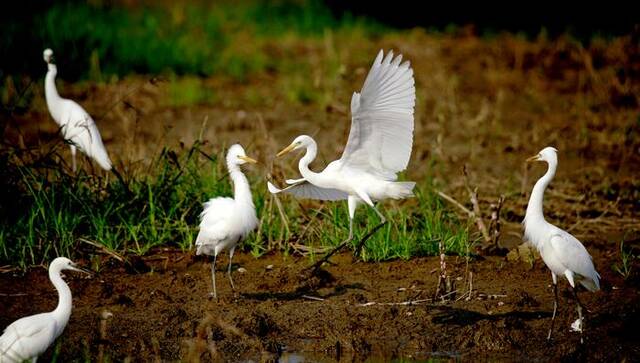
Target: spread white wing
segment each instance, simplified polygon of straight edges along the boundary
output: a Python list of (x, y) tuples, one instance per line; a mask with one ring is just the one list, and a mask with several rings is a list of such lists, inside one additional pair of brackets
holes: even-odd
[(375, 60), (362, 88), (361, 93), (354, 92), (351, 102), (352, 123), (348, 141), (340, 161), (343, 167), (367, 171), (387, 180), (395, 180), (397, 172), (404, 170), (408, 164), (412, 148), (414, 122), (415, 90), (413, 72), (408, 61), (401, 64), (402, 54), (394, 58), (391, 50), (385, 57), (382, 49)]
[(291, 194), (298, 198), (302, 198), (333, 201), (341, 200), (345, 200), (348, 198), (348, 194), (342, 191), (335, 189), (318, 187), (310, 183), (303, 179), (300, 181), (283, 189), (276, 188), (271, 182), (268, 182), (268, 190), (273, 194), (277, 194), (282, 192)]

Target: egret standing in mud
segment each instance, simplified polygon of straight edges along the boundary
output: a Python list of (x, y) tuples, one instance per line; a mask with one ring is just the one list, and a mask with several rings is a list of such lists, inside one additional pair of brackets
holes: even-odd
[(205, 254), (214, 256), (211, 268), (213, 291), (213, 297), (217, 298), (215, 274), (215, 265), (217, 256), (221, 251), (229, 250), (229, 258), (228, 275), (232, 289), (235, 289), (231, 273), (231, 265), (235, 246), (257, 227), (258, 221), (248, 181), (239, 167), (246, 163), (256, 163), (256, 161), (246, 155), (245, 151), (241, 145), (235, 144), (229, 148), (226, 158), (227, 167), (234, 186), (234, 198), (224, 197), (213, 198), (204, 204), (204, 209), (201, 216), (200, 230), (196, 239), (197, 255)]
[[(277, 188), (269, 182), (268, 187), (271, 193), (287, 192), (297, 197), (324, 200), (347, 200), (349, 216), (349, 237), (316, 264), (316, 269), (334, 253), (344, 247), (353, 237), (353, 219), (358, 204), (364, 203), (374, 210), (381, 219), (381, 223), (370, 232), (369, 236), (387, 221), (374, 205), (374, 201), (389, 199), (400, 199), (413, 196), (414, 182), (396, 182), (398, 172), (406, 169), (410, 158), (413, 140), (415, 93), (413, 71), (408, 62), (401, 63), (402, 54), (394, 58), (392, 50), (385, 56), (382, 49), (374, 61), (360, 93), (354, 92), (351, 101), (351, 128), (348, 140), (341, 158), (332, 162), (321, 172), (317, 173), (309, 169), (309, 164), (315, 159), (317, 152), (317, 143), (310, 137), (305, 135), (299, 136), (287, 147), (276, 155), (281, 156), (293, 150), (305, 148), (307, 152), (299, 162), (299, 170), (303, 178), (286, 181), (290, 186), (282, 190)], [(360, 241), (356, 249), (357, 255), (368, 236)]]
[(582, 333), (583, 325), (582, 306), (578, 298), (576, 283), (578, 282), (588, 290), (594, 292), (600, 289), (599, 280), (600, 276), (595, 268), (591, 257), (581, 242), (569, 233), (547, 222), (543, 214), (543, 199), (545, 190), (555, 176), (557, 165), (557, 150), (552, 147), (546, 147), (536, 155), (528, 159), (527, 162), (538, 161), (544, 161), (548, 163), (548, 169), (545, 175), (536, 182), (530, 197), (523, 223), (525, 228), (525, 238), (537, 248), (545, 264), (551, 271), (554, 288), (554, 307), (551, 324), (547, 339), (551, 338), (553, 327), (558, 305), (557, 276), (565, 276), (572, 288), (576, 302), (576, 308), (578, 315), (578, 320), (574, 327)]
[(45, 94), (47, 106), (52, 117), (59, 126), (63, 137), (70, 145), (72, 156), (72, 166), (74, 173), (76, 170), (76, 148), (78, 148), (87, 155), (92, 158), (105, 170), (111, 170), (111, 161), (104, 146), (99, 132), (91, 116), (78, 104), (72, 100), (62, 98), (58, 93), (55, 83), (57, 72), (57, 67), (53, 62), (53, 51), (50, 49), (45, 49), (43, 53), (44, 60), (48, 65), (48, 71), (45, 78)]
[(64, 257), (58, 257), (49, 265), (49, 278), (59, 294), (58, 305), (54, 311), (22, 318), (14, 322), (5, 329), (0, 339), (0, 363), (21, 362), (28, 360), (35, 362), (38, 356), (45, 352), (48, 347), (61, 335), (69, 320), (72, 308), (72, 297), (70, 289), (61, 276), (61, 271), (66, 270), (78, 271), (90, 274), (90, 272), (77, 267), (72, 261)]

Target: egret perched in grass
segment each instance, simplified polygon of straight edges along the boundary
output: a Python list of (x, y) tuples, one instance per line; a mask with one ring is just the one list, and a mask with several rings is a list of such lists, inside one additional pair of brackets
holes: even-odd
[(217, 255), (224, 250), (229, 250), (229, 258), (228, 275), (232, 289), (235, 289), (231, 273), (231, 264), (234, 251), (238, 243), (257, 227), (258, 221), (248, 181), (239, 167), (246, 163), (256, 163), (256, 161), (246, 155), (245, 151), (241, 145), (235, 144), (229, 148), (226, 158), (227, 167), (234, 186), (234, 198), (224, 197), (213, 198), (204, 204), (204, 209), (201, 216), (200, 230), (196, 239), (197, 255), (205, 254), (214, 256), (211, 268), (214, 298), (217, 298), (215, 274), (215, 266)]
[(72, 309), (72, 297), (70, 289), (61, 276), (61, 271), (66, 270), (78, 271), (90, 274), (92, 273), (77, 267), (72, 261), (64, 257), (58, 257), (49, 265), (49, 276), (59, 295), (58, 305), (54, 311), (22, 318), (14, 322), (5, 329), (0, 339), (0, 363), (21, 362), (28, 360), (36, 362), (38, 356), (42, 354), (61, 334), (67, 325)]
[[(359, 204), (364, 203), (373, 209), (381, 219), (381, 223), (372, 230), (369, 235), (386, 223), (386, 219), (375, 206), (373, 202), (389, 198), (401, 199), (413, 196), (414, 182), (397, 182), (397, 173), (406, 169), (411, 155), (414, 125), (415, 90), (413, 72), (408, 61), (401, 64), (402, 54), (394, 58), (392, 50), (385, 56), (381, 49), (374, 61), (360, 93), (354, 92), (351, 101), (351, 129), (346, 146), (340, 159), (332, 162), (321, 172), (317, 173), (309, 169), (309, 164), (315, 159), (317, 152), (317, 143), (310, 137), (305, 135), (299, 136), (287, 147), (276, 155), (281, 156), (293, 150), (305, 148), (307, 153), (299, 160), (299, 168), (302, 178), (295, 180), (287, 180), (289, 187), (281, 190), (269, 182), (268, 187), (271, 193), (287, 192), (297, 197), (324, 200), (348, 200), (349, 232), (348, 238), (316, 264), (316, 268), (333, 254), (347, 244), (353, 237), (353, 221), (356, 208)], [(356, 252), (357, 254), (368, 236), (361, 240)]]
[(543, 199), (545, 190), (555, 176), (557, 165), (557, 150), (552, 147), (546, 147), (536, 155), (526, 160), (530, 162), (535, 161), (544, 161), (548, 163), (548, 169), (545, 175), (536, 182), (530, 197), (523, 223), (525, 228), (525, 238), (537, 248), (544, 262), (551, 271), (554, 288), (554, 307), (551, 324), (547, 339), (551, 338), (553, 327), (558, 305), (558, 299), (557, 282), (558, 276), (565, 276), (572, 288), (576, 302), (576, 308), (578, 315), (577, 329), (582, 333), (583, 318), (582, 313), (582, 306), (578, 298), (576, 287), (576, 283), (580, 283), (588, 290), (594, 292), (600, 290), (600, 276), (595, 268), (591, 257), (581, 242), (569, 233), (549, 223), (544, 219), (543, 210)]
[(48, 71), (45, 78), (45, 94), (47, 106), (52, 117), (59, 126), (63, 137), (70, 145), (73, 171), (76, 172), (76, 148), (78, 148), (87, 155), (92, 158), (105, 170), (111, 170), (111, 161), (104, 146), (99, 132), (94, 121), (88, 113), (78, 104), (72, 100), (61, 98), (55, 84), (55, 80), (57, 73), (57, 67), (53, 62), (53, 51), (50, 49), (45, 49), (43, 53), (44, 60), (48, 65)]

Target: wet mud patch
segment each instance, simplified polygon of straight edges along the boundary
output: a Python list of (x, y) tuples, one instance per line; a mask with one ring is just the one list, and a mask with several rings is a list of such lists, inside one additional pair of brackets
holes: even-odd
[[(640, 358), (640, 347), (632, 337), (640, 317), (638, 291), (632, 280), (623, 281), (617, 274), (601, 269), (606, 287), (596, 294), (584, 292), (580, 295), (588, 311), (584, 344), (580, 344), (579, 334), (570, 332), (570, 324), (576, 319), (573, 302), (564, 282), (556, 328), (551, 343), (546, 340), (553, 300), (549, 273), (539, 260), (532, 266), (522, 262), (507, 262), (503, 256), (468, 262), (462, 257), (447, 257), (448, 273), (457, 283), (457, 293), (448, 299), (434, 299), (440, 259), (426, 258), (378, 263), (353, 262), (350, 254), (336, 255), (315, 279), (306, 282), (304, 270), (310, 263), (309, 259), (275, 254), (258, 259), (240, 253), (233, 265), (237, 291), (232, 291), (223, 270), (217, 271), (219, 300), (212, 300), (208, 261), (177, 253), (160, 252), (142, 259), (149, 272), (133, 273), (124, 265), (109, 262), (94, 278), (86, 279), (71, 275), (67, 277), (74, 295), (74, 310), (68, 326), (60, 340), (59, 360), (70, 361), (86, 358), (96, 360), (101, 348), (104, 356), (116, 361), (132, 358), (136, 361), (196, 361), (297, 359), (301, 357), (316, 361), (330, 361), (405, 358), (451, 358), (474, 359), (481, 355), (491, 359), (527, 360), (534, 359), (635, 360)], [(57, 298), (44, 269), (32, 269), (24, 275), (13, 273), (0, 274), (0, 325), (4, 326), (21, 316), (54, 309)], [(595, 254), (596, 265), (604, 266), (606, 256)], [(473, 272), (474, 280), (471, 292), (465, 276)], [(100, 334), (100, 324), (106, 324), (105, 337)], [(113, 314), (103, 322), (105, 310)], [(43, 358), (51, 359), (51, 348)]]

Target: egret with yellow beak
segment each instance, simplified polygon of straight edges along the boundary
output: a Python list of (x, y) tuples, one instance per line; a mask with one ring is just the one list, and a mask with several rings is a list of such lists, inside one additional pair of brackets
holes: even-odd
[(583, 332), (583, 321), (582, 306), (578, 298), (576, 283), (579, 283), (588, 290), (594, 292), (600, 289), (600, 276), (595, 268), (591, 257), (582, 243), (571, 234), (547, 222), (543, 214), (543, 199), (545, 190), (555, 176), (557, 165), (557, 150), (552, 147), (546, 147), (536, 155), (527, 159), (528, 162), (543, 161), (548, 164), (548, 171), (536, 183), (531, 194), (523, 223), (525, 239), (532, 243), (538, 250), (547, 267), (551, 270), (554, 292), (554, 308), (550, 328), (547, 337), (548, 341), (551, 337), (558, 305), (557, 277), (565, 276), (572, 288), (576, 302), (576, 308), (578, 315), (578, 320), (574, 325), (574, 329)]
[(214, 258), (211, 267), (213, 289), (212, 296), (217, 299), (215, 272), (215, 265), (217, 256), (221, 251), (229, 250), (229, 264), (227, 272), (232, 289), (235, 289), (231, 273), (232, 260), (235, 249), (239, 242), (246, 238), (250, 232), (254, 230), (258, 224), (255, 207), (248, 181), (239, 167), (246, 163), (255, 164), (257, 161), (247, 156), (241, 145), (235, 144), (229, 148), (226, 159), (228, 170), (234, 186), (234, 198), (224, 197), (213, 198), (204, 204), (204, 209), (201, 215), (200, 229), (196, 241), (196, 254), (213, 255)]
[(297, 165), (303, 178), (285, 181), (291, 186), (281, 190), (268, 181), (268, 188), (271, 193), (287, 192), (297, 197), (331, 201), (347, 200), (349, 216), (349, 236), (315, 265), (316, 269), (333, 254), (345, 246), (353, 237), (353, 221), (356, 208), (360, 204), (365, 204), (374, 210), (381, 219), (381, 223), (362, 239), (356, 249), (357, 255), (368, 237), (387, 221), (373, 203), (385, 199), (401, 199), (413, 196), (414, 182), (397, 182), (397, 173), (406, 169), (411, 155), (414, 125), (415, 88), (412, 68), (408, 62), (402, 63), (402, 55), (394, 57), (391, 51), (385, 56), (381, 50), (373, 63), (360, 93), (354, 92), (351, 101), (351, 129), (346, 146), (340, 159), (329, 163), (323, 171), (318, 173), (309, 169), (309, 165), (317, 156), (317, 143), (309, 136), (304, 135), (296, 137), (290, 145), (276, 155), (281, 156), (298, 149), (306, 148), (306, 152)]

